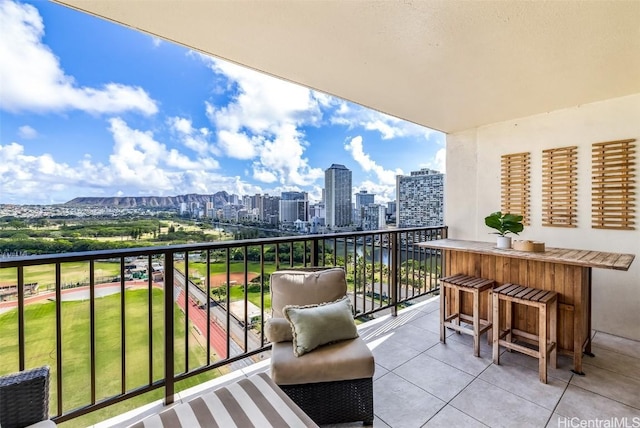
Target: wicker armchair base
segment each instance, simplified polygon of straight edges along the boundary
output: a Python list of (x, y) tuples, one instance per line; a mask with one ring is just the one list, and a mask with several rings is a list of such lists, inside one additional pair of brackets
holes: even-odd
[(374, 417), (373, 404), (373, 378), (292, 385), (278, 385), (314, 422), (319, 425), (347, 422), (363, 421), (364, 425), (372, 425)]
[(24, 427), (48, 419), (49, 391), (49, 367), (45, 366), (0, 377), (0, 425), (4, 428)]

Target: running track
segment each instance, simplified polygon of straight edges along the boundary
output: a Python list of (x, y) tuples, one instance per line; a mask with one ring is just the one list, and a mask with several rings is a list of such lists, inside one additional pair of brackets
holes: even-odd
[[(211, 317), (210, 322), (211, 333), (210, 338), (210, 344), (214, 349), (217, 355), (222, 359), (226, 358), (227, 344), (226, 342), (227, 334)], [(189, 300), (189, 319), (197, 328), (203, 336), (206, 336), (207, 330), (207, 315), (206, 310), (200, 308), (190, 295)], [(181, 289), (177, 301), (177, 302), (181, 309), (186, 313), (185, 298), (185, 294), (183, 289)]]

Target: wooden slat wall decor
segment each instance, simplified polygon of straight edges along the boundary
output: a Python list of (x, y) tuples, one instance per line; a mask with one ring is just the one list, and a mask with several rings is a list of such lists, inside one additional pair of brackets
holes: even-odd
[(509, 154), (501, 156), (501, 211), (504, 213), (509, 213), (523, 216), (523, 224), (528, 226), (529, 222), (530, 190), (530, 153), (519, 153), (515, 154)]
[(598, 143), (593, 144), (592, 149), (592, 228), (605, 229), (635, 230), (635, 139), (622, 140)]
[(577, 226), (577, 156), (577, 146), (567, 147), (543, 150), (542, 177), (542, 226), (571, 227)]

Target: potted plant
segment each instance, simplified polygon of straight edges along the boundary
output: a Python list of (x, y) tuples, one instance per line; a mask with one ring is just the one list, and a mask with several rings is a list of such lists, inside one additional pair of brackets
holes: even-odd
[(491, 232), (498, 235), (497, 240), (497, 248), (504, 249), (511, 248), (511, 237), (506, 236), (509, 232), (517, 235), (525, 229), (522, 221), (524, 216), (507, 213), (504, 214), (499, 211), (491, 214), (485, 218), (485, 225), (498, 231), (496, 232)]

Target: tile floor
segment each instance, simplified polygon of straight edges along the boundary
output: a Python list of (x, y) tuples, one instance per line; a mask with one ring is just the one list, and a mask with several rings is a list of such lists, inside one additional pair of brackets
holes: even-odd
[[(480, 359), (473, 356), (471, 336), (450, 333), (446, 344), (439, 343), (438, 322), (439, 301), (437, 297), (400, 311), (397, 317), (383, 317), (361, 325), (360, 334), (367, 342), (375, 355), (376, 369), (374, 380), (374, 428), (433, 427), (557, 427), (562, 428), (585, 427), (640, 427), (640, 343), (599, 332), (594, 332), (592, 350), (596, 357), (584, 358), (584, 377), (570, 373), (571, 363), (570, 357), (560, 356), (557, 369), (549, 369), (548, 384), (539, 383), (536, 359), (517, 353), (503, 352), (500, 366), (492, 364), (491, 350), (483, 336)], [(186, 401), (196, 395), (257, 371), (268, 370), (268, 360), (241, 371), (235, 372), (196, 388), (180, 393), (178, 399)], [(95, 426), (96, 428), (123, 426), (161, 408), (160, 402)], [(336, 427), (363, 426), (359, 424), (341, 424)]]

